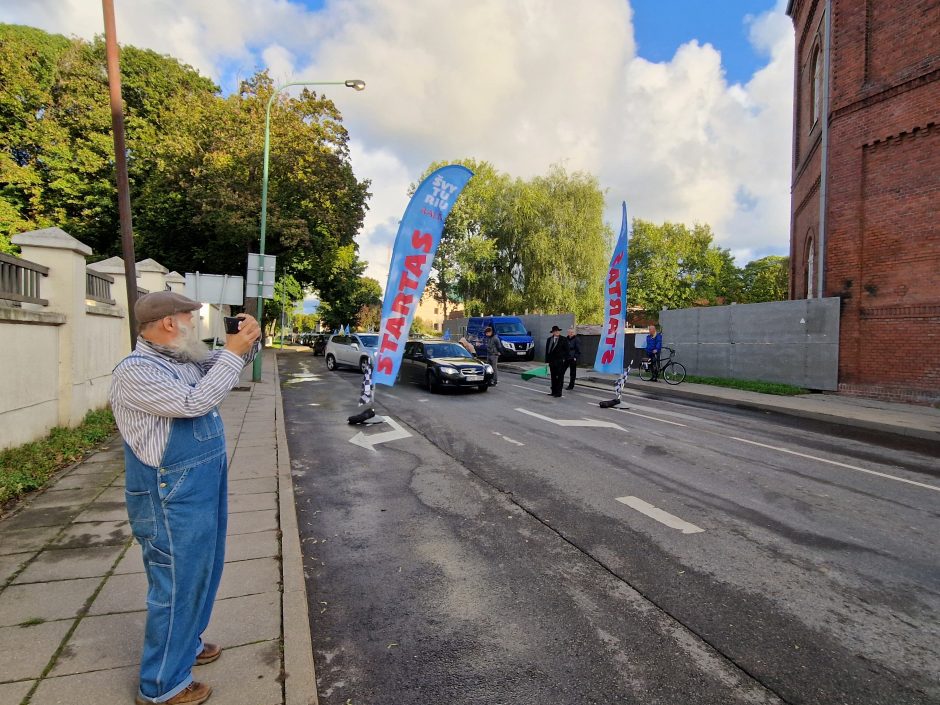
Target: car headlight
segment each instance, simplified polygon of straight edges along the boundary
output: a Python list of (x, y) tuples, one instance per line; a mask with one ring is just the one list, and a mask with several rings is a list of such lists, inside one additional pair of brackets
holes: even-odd
[(492, 366), (488, 364), (484, 367), (486, 375), (487, 374), (492, 374), (494, 370)]
[(440, 366), (440, 370), (443, 374), (451, 376), (458, 375), (459, 371), (456, 368), (448, 366)]

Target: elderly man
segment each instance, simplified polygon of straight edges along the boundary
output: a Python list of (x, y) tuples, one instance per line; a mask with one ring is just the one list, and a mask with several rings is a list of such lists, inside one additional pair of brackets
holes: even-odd
[(570, 368), (570, 380), (567, 389), (570, 390), (574, 389), (577, 373), (577, 367), (580, 361), (581, 355), (581, 351), (580, 340), (577, 335), (575, 327), (570, 327), (567, 332), (568, 350), (568, 356), (566, 362), (566, 368)]
[(556, 325), (551, 327), (551, 335), (546, 342), (546, 349), (545, 358), (549, 366), (551, 381), (551, 390), (550, 395), (554, 397), (562, 397), (562, 390), (569, 349), (568, 344), (568, 339), (560, 336), (561, 328)]
[(134, 309), (140, 332), (135, 351), (118, 364), (111, 379), (110, 402), (124, 442), (126, 471), (125, 496), (132, 533), (141, 546), (148, 581), (147, 612), (137, 704), (199, 705), (211, 696), (211, 687), (193, 680), (192, 668), (218, 659), (222, 647), (202, 641), (223, 569), (227, 516), (227, 461), (224, 432), (218, 406), (239, 380), (240, 370), (259, 352), (260, 327), (254, 318), (241, 314), (238, 333), (228, 335), (224, 348), (210, 353), (199, 339), (193, 313), (202, 305), (184, 296), (166, 291), (147, 294), (139, 299)]

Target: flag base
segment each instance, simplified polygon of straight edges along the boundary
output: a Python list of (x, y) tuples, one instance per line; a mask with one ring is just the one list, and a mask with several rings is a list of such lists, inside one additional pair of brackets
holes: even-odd
[(366, 409), (366, 410), (355, 415), (350, 416), (347, 420), (350, 425), (364, 424), (368, 420), (375, 416), (375, 413), (373, 409)]

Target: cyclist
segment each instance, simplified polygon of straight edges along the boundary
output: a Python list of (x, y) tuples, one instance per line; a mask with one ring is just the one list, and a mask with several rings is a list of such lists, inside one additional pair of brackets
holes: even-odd
[(650, 324), (646, 342), (646, 352), (650, 362), (650, 369), (652, 373), (652, 377), (651, 381), (657, 382), (660, 368), (660, 363), (659, 358), (662, 347), (662, 334), (657, 332), (657, 326)]

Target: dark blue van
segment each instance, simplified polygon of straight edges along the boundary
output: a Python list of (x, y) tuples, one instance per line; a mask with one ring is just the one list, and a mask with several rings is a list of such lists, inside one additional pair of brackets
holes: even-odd
[(502, 361), (517, 360), (533, 361), (535, 352), (533, 339), (518, 316), (484, 316), (482, 317), (472, 317), (468, 319), (466, 334), (467, 339), (475, 348), (479, 357), (485, 358), (486, 352), (484, 329), (491, 325), (503, 344), (504, 351), (500, 358)]

